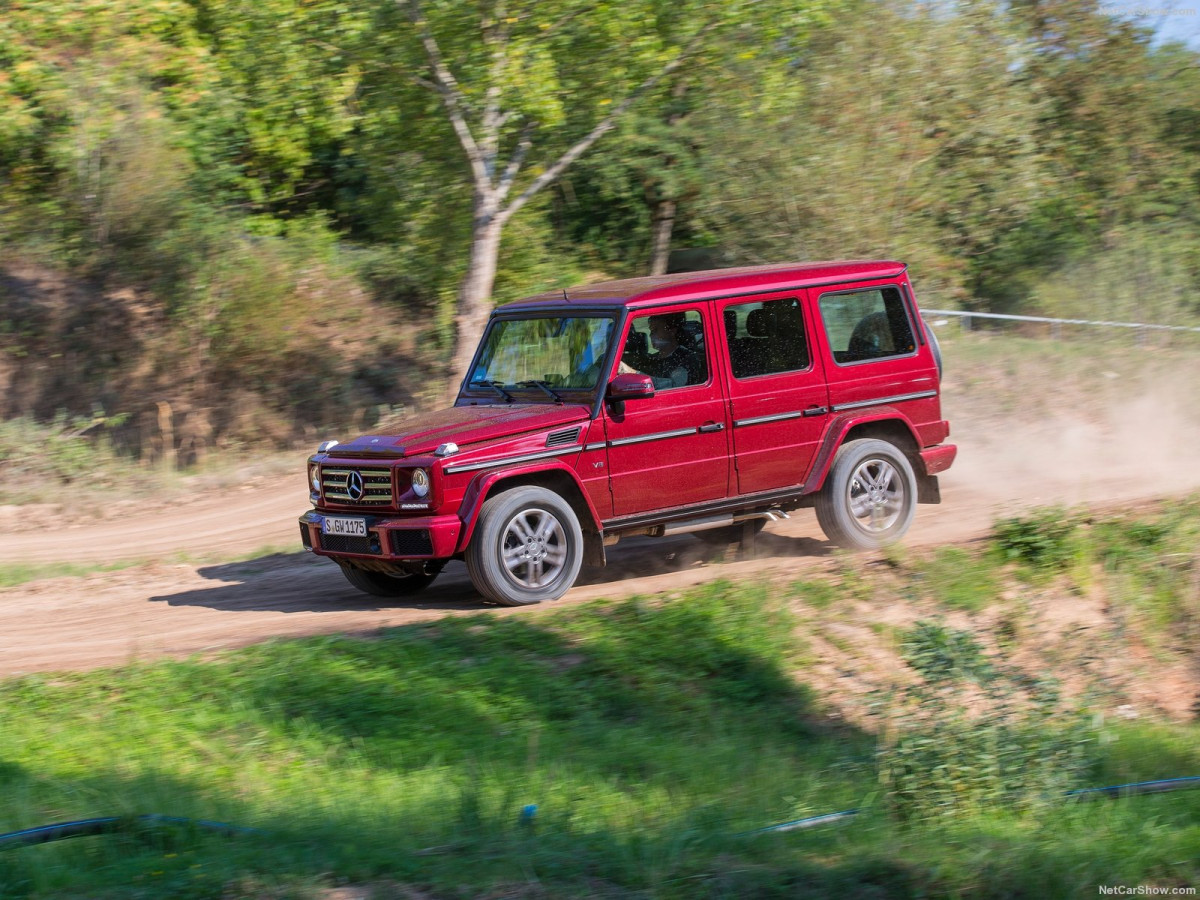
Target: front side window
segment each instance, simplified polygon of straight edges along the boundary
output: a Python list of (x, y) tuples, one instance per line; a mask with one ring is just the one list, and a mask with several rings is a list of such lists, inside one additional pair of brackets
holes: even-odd
[(645, 315), (634, 319), (622, 355), (619, 371), (650, 375), (658, 391), (703, 384), (709, 380), (702, 318), (698, 310)]
[(607, 317), (563, 316), (495, 319), (488, 332), (467, 386), (473, 390), (491, 390), (506, 393), (523, 390), (551, 399), (553, 394), (567, 390), (593, 391), (599, 384), (615, 326), (614, 319)]
[(913, 332), (899, 289), (895, 287), (881, 288), (823, 295), (820, 300), (821, 315), (835, 361), (839, 364), (849, 364), (906, 355), (916, 350)]
[(733, 375), (738, 379), (807, 369), (811, 363), (801, 307), (795, 297), (765, 301), (757, 301), (728, 305), (724, 311), (724, 322)]

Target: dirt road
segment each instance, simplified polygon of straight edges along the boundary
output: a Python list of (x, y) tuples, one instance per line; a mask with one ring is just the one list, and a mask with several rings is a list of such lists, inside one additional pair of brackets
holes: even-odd
[[(91, 668), (159, 657), (211, 652), (273, 637), (367, 630), (488, 610), (471, 588), (462, 563), (451, 563), (436, 583), (415, 601), (382, 602), (353, 590), (331, 562), (300, 553), (278, 554), (243, 562), (200, 565), (169, 562), (174, 554), (200, 552), (244, 555), (264, 547), (298, 545), (296, 518), (307, 505), (293, 478), (283, 483), (255, 482), (159, 510), (127, 509), (100, 521), (70, 525), (63, 513), (43, 510), (26, 518), (10, 508), (0, 527), (0, 562), (152, 560), (128, 569), (40, 580), (0, 592), (0, 677), (24, 672)], [(1200, 487), (1200, 471), (1193, 465), (1195, 440), (1156, 442), (1135, 452), (1124, 444), (1128, 420), (1114, 425), (1007, 433), (984, 440), (977, 433), (958, 439), (961, 459), (943, 479), (943, 504), (920, 507), (907, 543), (917, 546), (963, 541), (983, 534), (996, 516), (1026, 505), (1114, 501), (1177, 495)], [(800, 510), (788, 521), (771, 524), (759, 539), (755, 558), (730, 560), (692, 538), (634, 539), (611, 548), (609, 568), (585, 571), (580, 583), (549, 609), (594, 598), (666, 591), (717, 578), (782, 577), (825, 564), (830, 551), (810, 510)], [(503, 615), (538, 615), (539, 609), (498, 610)]]

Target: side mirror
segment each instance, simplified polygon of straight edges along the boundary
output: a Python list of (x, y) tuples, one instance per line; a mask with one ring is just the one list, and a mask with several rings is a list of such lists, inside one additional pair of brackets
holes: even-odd
[(606, 399), (610, 401), (621, 401), (652, 398), (655, 394), (655, 388), (652, 378), (647, 375), (635, 373), (622, 373), (614, 377), (609, 383), (606, 394)]

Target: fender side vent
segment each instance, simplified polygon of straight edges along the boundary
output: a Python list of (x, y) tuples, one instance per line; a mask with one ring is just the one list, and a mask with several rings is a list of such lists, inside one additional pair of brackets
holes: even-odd
[(577, 443), (581, 430), (581, 425), (576, 427), (555, 432), (548, 435), (546, 442), (548, 448), (567, 446)]

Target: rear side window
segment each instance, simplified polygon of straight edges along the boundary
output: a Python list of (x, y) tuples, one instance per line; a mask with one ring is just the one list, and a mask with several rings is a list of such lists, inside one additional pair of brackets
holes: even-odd
[(774, 300), (732, 304), (724, 309), (724, 324), (733, 375), (740, 379), (763, 375), (808, 369), (810, 358), (801, 309), (795, 297)]
[(899, 289), (894, 286), (874, 289), (823, 295), (820, 300), (821, 315), (835, 361), (840, 365), (907, 355), (915, 351), (913, 332)]

